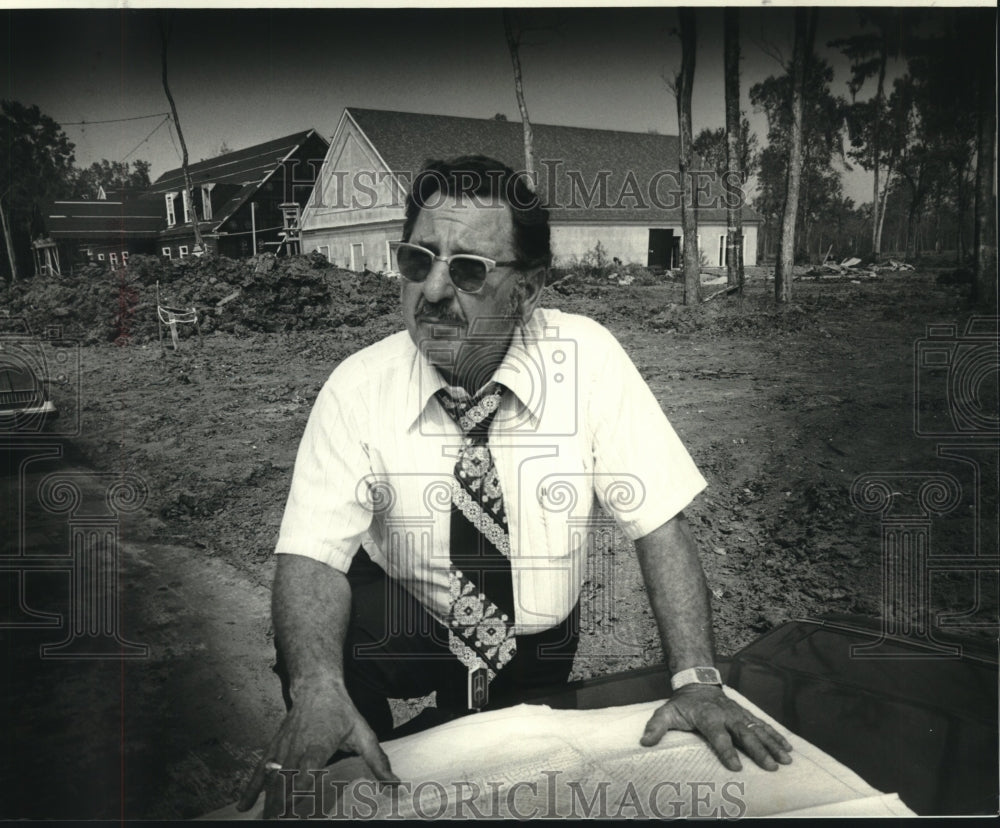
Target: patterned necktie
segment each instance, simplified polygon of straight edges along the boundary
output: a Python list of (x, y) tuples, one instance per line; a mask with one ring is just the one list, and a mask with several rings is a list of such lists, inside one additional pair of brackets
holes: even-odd
[(443, 389), (437, 393), (438, 400), (463, 431), (463, 445), (459, 453), (452, 485), (452, 503), (450, 527), (450, 608), (447, 620), (450, 649), (468, 669), (468, 707), (479, 710), (487, 704), (489, 683), (517, 652), (513, 629), (515, 608), (506, 513), (496, 470), (488, 444), (489, 427), (499, 407), (503, 386), (491, 382), (473, 399), (463, 392), (455, 394)]

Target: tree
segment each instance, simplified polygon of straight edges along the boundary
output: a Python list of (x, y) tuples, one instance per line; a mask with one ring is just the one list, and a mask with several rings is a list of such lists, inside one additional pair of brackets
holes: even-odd
[[(699, 159), (722, 177), (728, 172), (727, 147), (727, 132), (725, 126), (714, 129), (706, 127), (699, 131), (692, 144), (693, 150)], [(741, 183), (746, 184), (747, 180), (756, 173), (759, 165), (759, 145), (757, 137), (751, 130), (748, 118), (741, 112), (737, 137), (738, 144), (737, 155), (741, 172)]]
[(995, 44), (996, 18), (986, 14), (977, 16), (981, 19), (976, 45), (977, 57), (978, 112), (975, 215), (975, 275), (973, 300), (995, 313), (997, 300), (997, 277), (996, 202), (993, 192), (995, 181), (996, 124)]
[[(802, 169), (797, 211), (796, 244), (799, 251), (809, 251), (813, 231), (825, 209), (842, 197), (842, 181), (832, 162), (840, 154), (844, 101), (829, 92), (833, 74), (829, 65), (810, 53), (805, 70), (805, 91), (803, 97)], [(749, 95), (755, 107), (764, 111), (768, 122), (767, 146), (759, 153), (758, 193), (753, 203), (766, 220), (762, 230), (762, 241), (765, 252), (773, 253), (775, 237), (781, 234), (777, 227), (784, 207), (792, 130), (791, 111), (793, 84), (789, 69), (784, 74), (770, 77), (752, 87)]]
[[(743, 190), (739, 189), (738, 200), (731, 198), (737, 182), (742, 185), (746, 180), (740, 157), (741, 123), (739, 101), (740, 92), (739, 75), (739, 14), (737, 8), (727, 7), (724, 11), (724, 55), (727, 168), (728, 175), (726, 190), (729, 197), (727, 201), (727, 285), (731, 287), (738, 286), (742, 295), (744, 281), (742, 215)], [(744, 140), (749, 132), (748, 128), (741, 132)]]
[(150, 163), (143, 160), (132, 162), (120, 162), (103, 159), (84, 169), (73, 170), (72, 181), (72, 197), (79, 199), (95, 199), (100, 188), (106, 191), (141, 190), (150, 186)]
[(795, 31), (792, 64), (789, 71), (792, 79), (791, 126), (785, 197), (782, 212), (780, 248), (775, 273), (775, 299), (779, 304), (791, 301), (791, 288), (794, 260), (795, 226), (802, 166), (803, 120), (806, 68), (810, 58), (815, 31), (817, 13), (815, 9), (796, 8), (795, 13)]
[(40, 111), (38, 105), (28, 106), (12, 100), (3, 100), (0, 104), (0, 144), (4, 154), (0, 169), (0, 200), (10, 241), (3, 241), (6, 252), (0, 262), (10, 267), (12, 278), (16, 278), (17, 262), (25, 263), (31, 260), (31, 240), (34, 233), (42, 229), (40, 221), (44, 203), (68, 195), (70, 174), (74, 160), (74, 146), (58, 123)]
[(508, 9), (503, 9), (502, 14), (505, 35), (512, 63), (517, 101), (522, 120), (524, 152), (525, 171), (529, 188), (534, 190), (536, 186), (532, 128), (524, 96), (520, 57), (520, 48), (523, 31), (522, 27), (515, 21), (513, 12)]
[(684, 305), (700, 302), (700, 259), (697, 240), (697, 220), (695, 210), (692, 168), (692, 133), (691, 100), (695, 66), (696, 34), (695, 11), (689, 8), (677, 9), (682, 52), (681, 67), (674, 84), (678, 115), (679, 133), (679, 155), (678, 162), (683, 192), (681, 205), (682, 209), (684, 279)]
[(195, 251), (206, 252), (200, 230), (197, 206), (194, 197), (193, 187), (189, 172), (187, 146), (183, 136), (175, 102), (169, 88), (167, 54), (169, 42), (171, 21), (167, 18), (161, 18), (161, 54), (162, 84), (171, 109), (173, 121), (176, 128), (182, 151), (182, 168), (187, 202), (190, 206), (191, 213), (193, 218), (192, 225), (195, 238)]
[(877, 78), (875, 95), (869, 105), (861, 107), (864, 117), (856, 117), (852, 123), (865, 125), (866, 139), (856, 145), (856, 158), (863, 167), (873, 171), (873, 209), (872, 242), (874, 255), (879, 256), (881, 249), (881, 229), (883, 225), (881, 206), (891, 183), (888, 176), (884, 186), (884, 191), (880, 189), (880, 175), (883, 163), (882, 124), (886, 104), (885, 81), (889, 58), (897, 58), (903, 50), (909, 28), (916, 24), (916, 19), (912, 13), (904, 15), (897, 9), (877, 9), (867, 8), (858, 12), (862, 26), (872, 23), (877, 31), (832, 41), (827, 45), (840, 49), (851, 61), (852, 77), (848, 84), (853, 103), (857, 104), (856, 95), (871, 78)]
[[(976, 152), (977, 114), (980, 108), (977, 92), (976, 44), (983, 28), (973, 10), (953, 10), (946, 18), (942, 33), (931, 37), (911, 38), (908, 50), (908, 68), (911, 81), (915, 128), (910, 138), (918, 145), (913, 151), (929, 155), (929, 164), (938, 177), (944, 176), (943, 201), (954, 212), (958, 261), (964, 264), (969, 235), (969, 219), (974, 203), (974, 176)], [(991, 23), (988, 27), (991, 37), (994, 30)]]

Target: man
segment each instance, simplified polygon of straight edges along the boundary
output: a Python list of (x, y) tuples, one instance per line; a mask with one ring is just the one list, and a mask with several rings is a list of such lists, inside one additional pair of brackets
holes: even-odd
[(416, 179), (406, 205), (403, 241), (396, 249), (406, 329), (341, 362), (320, 393), (301, 442), (278, 544), (272, 609), (281, 676), (289, 711), (240, 801), (245, 810), (267, 786), (266, 817), (281, 813), (284, 780), (277, 770), (322, 768), (336, 751), (355, 752), (378, 780), (396, 780), (378, 741), (390, 735), (392, 724), (387, 698), (422, 696), (436, 690), (438, 706), (465, 711), (514, 703), (532, 688), (566, 681), (576, 648), (584, 544), (579, 535), (596, 499), (634, 542), (675, 688), (636, 739), (653, 746), (668, 729), (700, 730), (728, 769), (740, 770), (736, 745), (769, 771), (790, 760), (788, 742), (723, 694), (713, 662), (710, 609), (704, 577), (682, 510), (705, 484), (648, 388), (614, 337), (592, 320), (537, 307), (551, 257), (548, 215), (520, 177), (500, 162), (477, 156), (430, 164)]

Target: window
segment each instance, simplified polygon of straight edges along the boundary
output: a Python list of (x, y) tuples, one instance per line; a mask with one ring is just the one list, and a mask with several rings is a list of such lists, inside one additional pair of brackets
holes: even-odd
[(188, 190), (186, 189), (182, 191), (183, 215), (183, 221), (185, 224), (190, 222), (190, 207), (191, 209)]
[(127, 251), (122, 251), (121, 254), (121, 260), (123, 265), (127, 265), (128, 261), (128, 257), (129, 255)]
[(351, 244), (350, 254), (351, 258), (351, 270), (357, 272), (364, 270), (364, 247), (362, 243)]
[(113, 269), (117, 267), (118, 261), (118, 257), (116, 252), (111, 252), (109, 255), (110, 263)]
[(179, 258), (185, 258), (189, 253), (189, 248), (185, 245), (181, 245), (178, 249)]
[(202, 216), (203, 220), (208, 220), (212, 218), (211, 191), (215, 184), (208, 184), (201, 187), (202, 199), (202, 205), (203, 209)]
[(162, 254), (165, 258), (170, 259), (172, 258), (172, 251), (170, 247), (162, 247)]
[(167, 226), (170, 227), (176, 225), (175, 204), (175, 200), (177, 193), (166, 193), (165, 197), (167, 220)]
[(330, 249), (330, 245), (319, 245), (316, 250), (321, 253), (325, 257), (328, 262), (332, 263), (332, 259)]
[(102, 261), (101, 262), (105, 261), (105, 254), (103, 253), (98, 253), (97, 257), (98, 261)]

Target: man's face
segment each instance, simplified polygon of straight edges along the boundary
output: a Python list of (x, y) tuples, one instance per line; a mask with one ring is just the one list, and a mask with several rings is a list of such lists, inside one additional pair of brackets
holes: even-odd
[[(449, 279), (447, 263), (435, 261), (425, 281), (418, 283), (402, 282), (402, 305), (404, 320), (413, 341), (449, 381), (474, 392), (489, 379), (505, 352), (512, 332), (520, 316), (518, 273), (509, 267), (499, 267), (490, 272), (481, 291), (471, 294), (458, 291)], [(445, 257), (458, 253), (477, 254), (500, 262), (516, 259), (513, 237), (513, 225), (508, 206), (502, 203), (489, 203), (469, 197), (441, 197), (420, 212), (413, 228), (409, 241)]]

